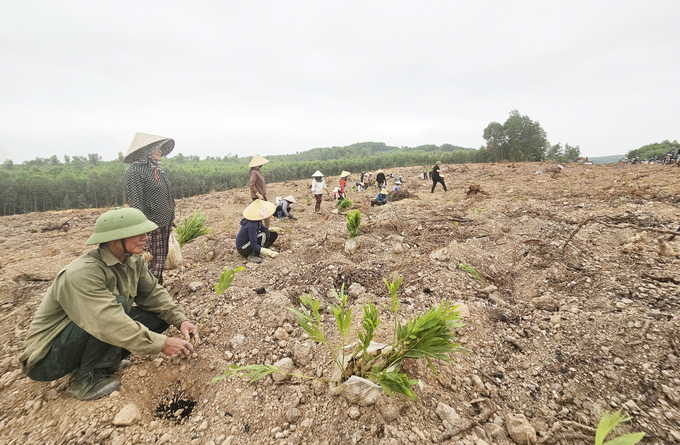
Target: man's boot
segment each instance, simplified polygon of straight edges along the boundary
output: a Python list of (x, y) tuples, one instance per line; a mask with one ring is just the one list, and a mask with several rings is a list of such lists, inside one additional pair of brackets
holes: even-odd
[(320, 206), (321, 205), (317, 204), (315, 206), (315, 212), (319, 212), (320, 210)]
[(101, 369), (95, 369), (87, 371), (80, 369), (76, 369), (73, 373), (70, 384), (69, 392), (79, 399), (86, 401), (99, 399), (109, 395), (121, 388), (121, 383), (117, 380), (111, 377), (109, 373)]
[(261, 257), (252, 253), (248, 255), (247, 260), (254, 263), (261, 263), (262, 261)]

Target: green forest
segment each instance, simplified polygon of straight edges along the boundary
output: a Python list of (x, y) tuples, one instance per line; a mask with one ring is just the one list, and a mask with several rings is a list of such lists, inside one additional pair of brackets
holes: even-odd
[[(316, 148), (291, 155), (270, 155), (263, 153), (270, 161), (262, 169), (268, 183), (309, 178), (314, 171), (320, 170), (327, 176), (336, 176), (343, 170), (355, 172), (410, 166), (430, 166), (434, 163), (455, 164), (465, 163), (541, 161), (570, 162), (581, 156), (579, 147), (568, 144), (550, 144), (547, 135), (538, 122), (513, 110), (504, 123), (492, 122), (482, 131), (486, 144), (476, 149), (457, 146), (451, 144), (395, 147), (381, 142), (364, 142), (342, 147)], [(128, 165), (122, 162), (123, 153), (119, 153), (117, 161), (103, 161), (98, 153), (85, 156), (38, 158), (18, 164), (6, 159), (0, 166), (0, 203), (3, 215), (74, 208), (109, 207), (126, 204), (124, 173)], [(163, 167), (172, 185), (175, 197), (180, 198), (246, 186), (248, 182), (250, 157), (226, 156), (201, 159), (197, 156), (179, 153), (163, 160)], [(660, 144), (652, 144), (639, 148), (641, 158), (651, 148), (660, 153), (680, 146), (677, 142), (664, 141)]]
[(663, 142), (648, 144), (637, 149), (632, 150), (627, 153), (627, 157), (630, 158), (638, 157), (640, 159), (652, 159), (663, 160), (666, 154), (671, 152), (677, 154), (680, 149), (680, 144), (677, 140), (672, 142), (665, 140)]

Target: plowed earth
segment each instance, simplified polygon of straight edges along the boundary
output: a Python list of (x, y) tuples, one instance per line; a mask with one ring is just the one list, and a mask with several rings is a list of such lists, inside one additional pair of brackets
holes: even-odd
[[(430, 193), (431, 183), (417, 179), (419, 167), (387, 170), (404, 178), (409, 197), (372, 209), (368, 203), (377, 189), (348, 193), (362, 213), (359, 250), (353, 256), (345, 252), (346, 231), (344, 213), (332, 214), (333, 204), (327, 196), (318, 215), (306, 180), (268, 184), (269, 198), (294, 194), (297, 220), (273, 221), (285, 231), (274, 246), (280, 257), (249, 265), (234, 249), (242, 209), (251, 201), (246, 188), (178, 200), (178, 220), (201, 208), (214, 232), (183, 248), (184, 265), (166, 273), (166, 287), (197, 323), (215, 295), (213, 287), (224, 267), (246, 266), (206, 318), (194, 359), (179, 361), (155, 357), (132, 357), (133, 365), (119, 372), (123, 390), (97, 402), (80, 402), (67, 395), (68, 378), (50, 383), (33, 382), (21, 375), (17, 361), (31, 320), (48, 286), (61, 268), (90, 248), (84, 245), (102, 209), (34, 213), (0, 218), (0, 444), (295, 443), (400, 443), (515, 444), (506, 434), (508, 414), (523, 415), (537, 432), (537, 443), (589, 443), (602, 412), (622, 409), (633, 418), (620, 432), (646, 431), (645, 443), (665, 444), (680, 440), (680, 296), (680, 238), (673, 235), (680, 226), (678, 168), (655, 165), (597, 166), (524, 163), (450, 166), (444, 172), (449, 190)], [(328, 390), (328, 384), (296, 378), (278, 384), (269, 377), (251, 385), (246, 378), (230, 378), (209, 386), (208, 382), (232, 364), (271, 363), (290, 356), (299, 372), (328, 379), (334, 368), (325, 345), (313, 345), (285, 307), (298, 306), (300, 293), (309, 292), (329, 302), (331, 288), (352, 287), (353, 331), (361, 326), (361, 303), (386, 304), (390, 298), (382, 280), (395, 270), (405, 277), (400, 290), (400, 322), (424, 312), (444, 298), (464, 304), (470, 312), (457, 336), (470, 353), (453, 357), (459, 365), (437, 363), (438, 375), (432, 373), (423, 359), (405, 364), (402, 369), (419, 380), (417, 403), (400, 396), (366, 407), (353, 405)], [(440, 401), (454, 408), (469, 427), (450, 437), (436, 410)], [(112, 426), (113, 417), (128, 403), (138, 406), (142, 419), (127, 427)], [(383, 310), (376, 340), (389, 340), (394, 319)], [(337, 339), (332, 314), (325, 312), (326, 333)], [(467, 264), (480, 274), (480, 280), (458, 265)], [(290, 338), (275, 334), (281, 326)], [(331, 190), (338, 178), (327, 178)]]

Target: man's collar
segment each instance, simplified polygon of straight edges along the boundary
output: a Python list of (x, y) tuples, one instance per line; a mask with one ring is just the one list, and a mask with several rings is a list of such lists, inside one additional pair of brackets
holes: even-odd
[(116, 264), (120, 263), (120, 262), (116, 256), (109, 250), (108, 246), (104, 245), (99, 246), (99, 250), (101, 254), (102, 261), (104, 261), (107, 266), (113, 266)]

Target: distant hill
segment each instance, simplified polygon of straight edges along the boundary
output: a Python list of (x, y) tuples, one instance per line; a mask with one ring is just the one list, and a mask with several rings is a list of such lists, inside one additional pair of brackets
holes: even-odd
[(595, 164), (612, 164), (617, 163), (626, 156), (622, 154), (620, 155), (613, 155), (597, 157), (589, 157), (589, 161), (592, 161), (594, 165)]

